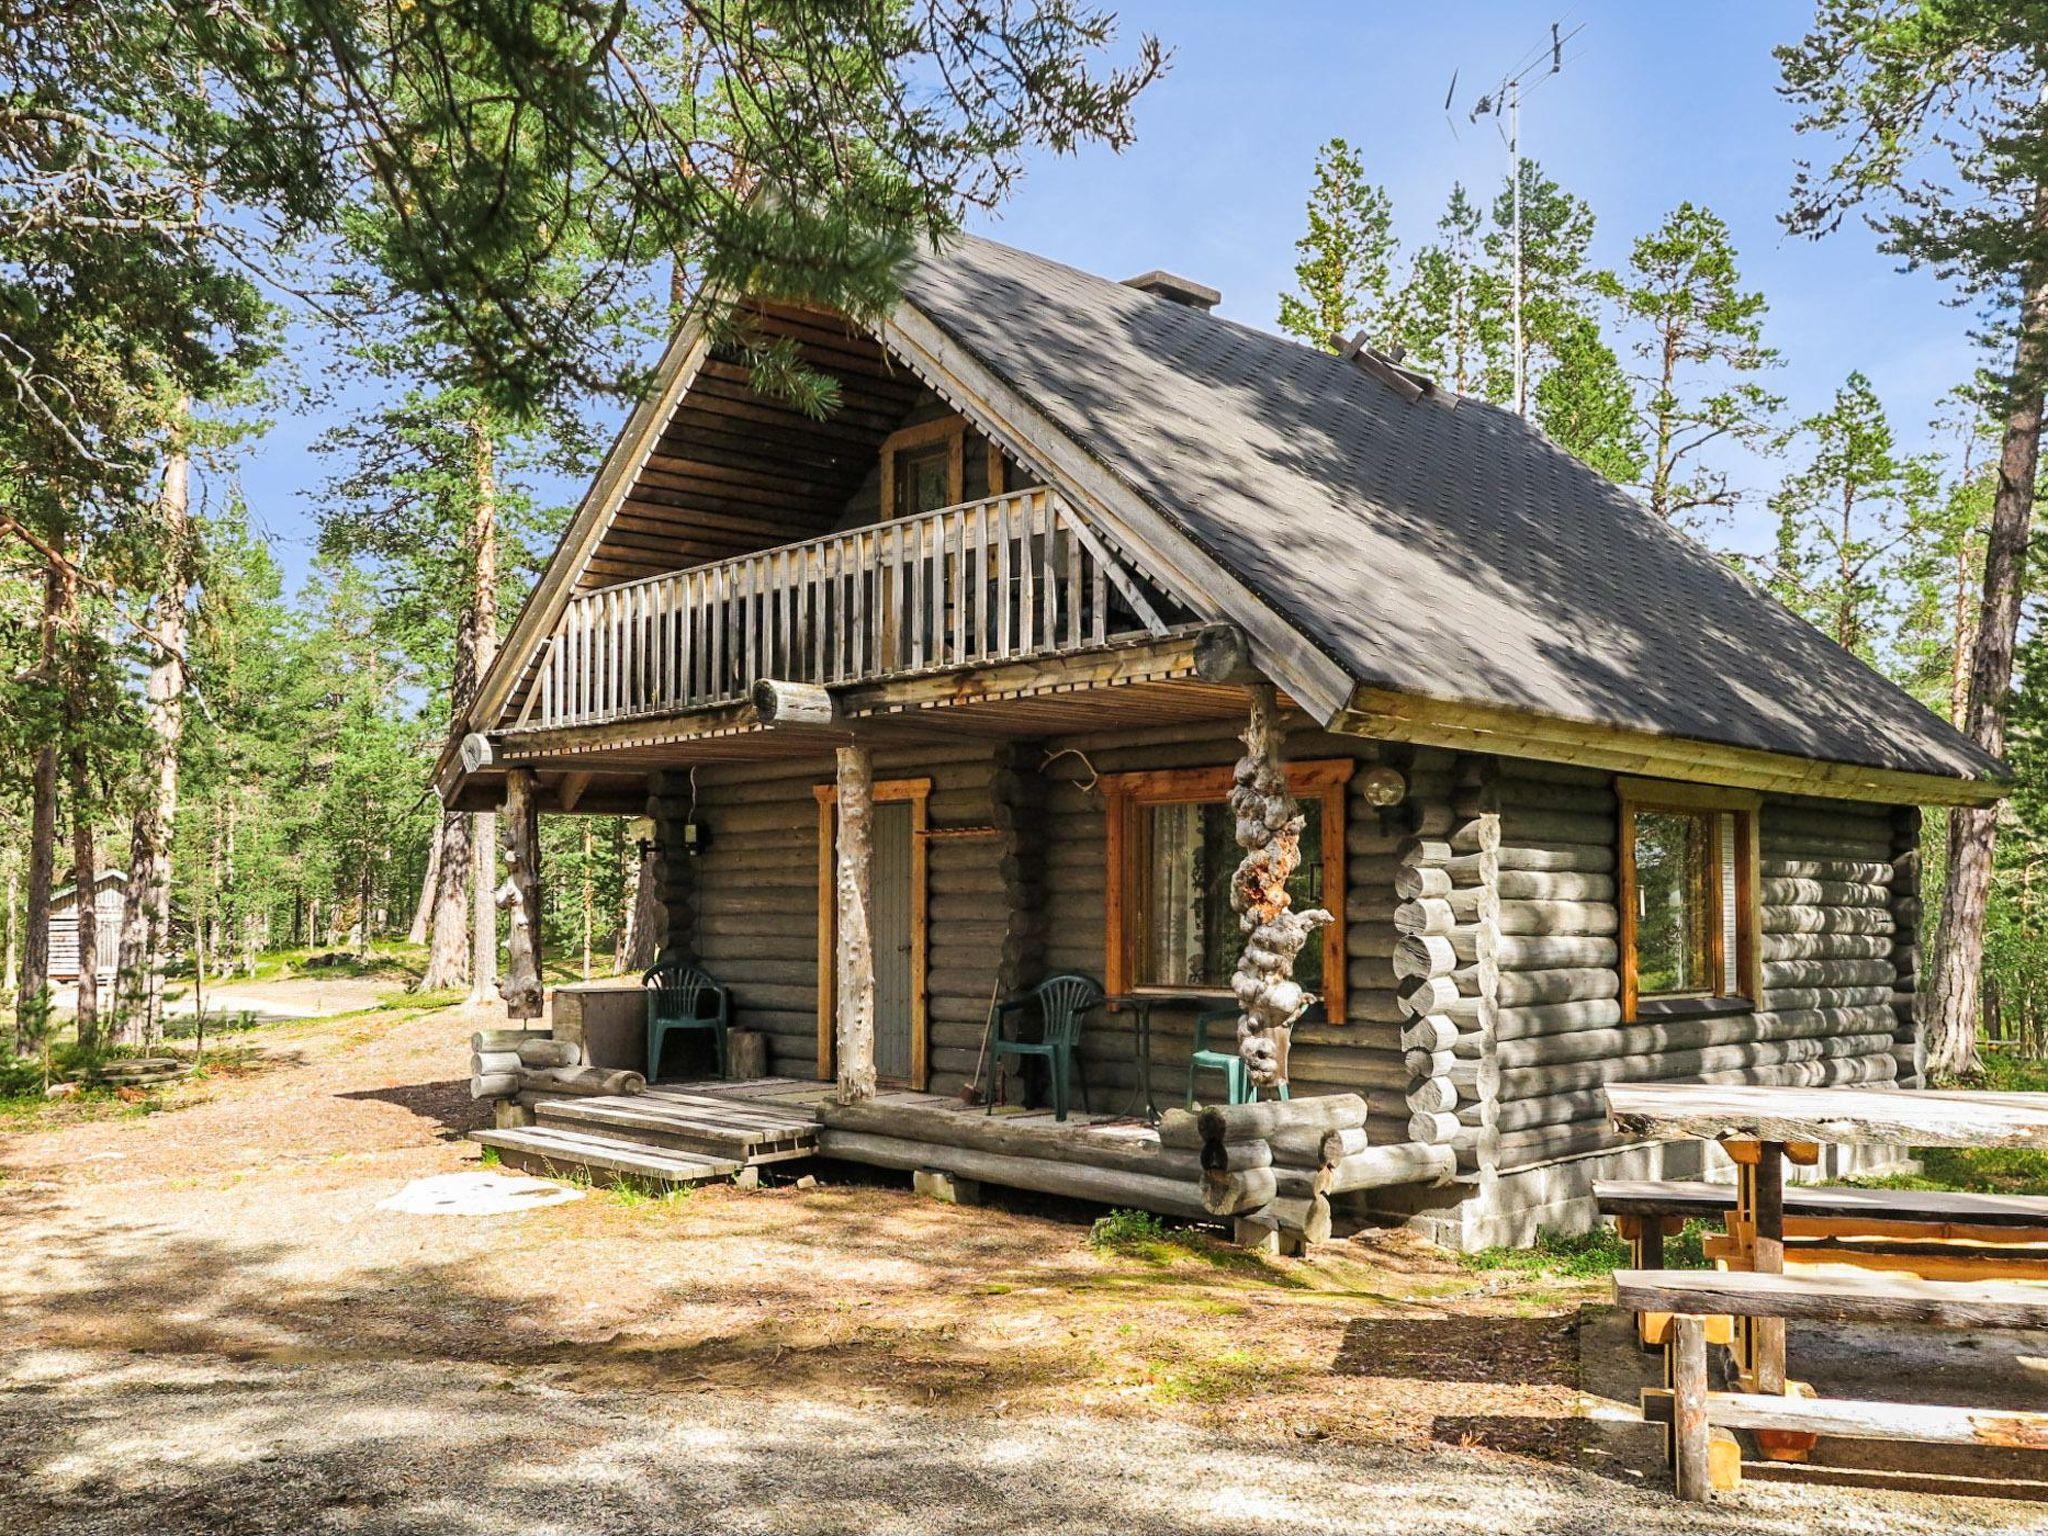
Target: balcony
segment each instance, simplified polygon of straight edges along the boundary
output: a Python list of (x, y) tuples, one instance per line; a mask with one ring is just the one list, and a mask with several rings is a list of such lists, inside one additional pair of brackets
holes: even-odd
[(861, 683), (1081, 651), (1169, 632), (1178, 616), (1169, 598), (1129, 569), (1056, 492), (1036, 487), (580, 594), (571, 600), (548, 645), (518, 718), (518, 728), (543, 730), (694, 711), (739, 703), (763, 677), (829, 686)]

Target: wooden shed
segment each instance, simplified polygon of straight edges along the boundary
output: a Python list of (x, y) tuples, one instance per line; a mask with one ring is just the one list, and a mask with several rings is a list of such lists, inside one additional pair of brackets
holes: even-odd
[[(111, 977), (117, 966), (127, 878), (124, 872), (106, 869), (97, 876), (93, 898), (96, 921), (97, 974)], [(78, 920), (79, 890), (75, 884), (53, 892), (49, 920), (50, 977), (57, 981), (76, 981), (80, 974)]]
[[(765, 1036), (772, 1076), (837, 1084), (836, 1100), (946, 1101), (976, 1074), (990, 1002), (1060, 970), (1090, 973), (1116, 994), (1194, 999), (1154, 1009), (1146, 1062), (1163, 1098), (1181, 1097), (1200, 1008), (1232, 1009), (1243, 937), (1230, 905), (1233, 769), (1253, 699), (1275, 702), (1288, 785), (1304, 820), (1294, 902), (1331, 913), (1293, 969), (1309, 1000), (1280, 1044), (1292, 1099), (1356, 1094), (1382, 1170), (1338, 1211), (1404, 1217), (1461, 1246), (1589, 1221), (1595, 1174), (1688, 1173), (1693, 1149), (1632, 1144), (1607, 1129), (1603, 1084), (1654, 1079), (1917, 1085), (1918, 806), (1995, 800), (2006, 771), (1948, 725), (1507, 411), (1454, 394), (1354, 344), (1324, 353), (1217, 317), (1209, 289), (1159, 273), (1118, 284), (982, 239), (916, 259), (895, 312), (877, 326), (746, 300), (749, 321), (840, 382), (839, 407), (817, 421), (751, 389), (747, 368), (688, 330), (675, 339), (490, 670), (437, 780), (448, 805), (499, 808), (530, 873), (534, 813), (649, 813), (662, 842), (669, 947), (732, 988), (736, 1025)], [(1140, 1071), (1134, 1011), (1091, 1014), (1079, 1050), (1098, 1107), (1131, 1101)], [(840, 893), (875, 883), (889, 943), (839, 931)], [(846, 805), (871, 835), (844, 835)]]

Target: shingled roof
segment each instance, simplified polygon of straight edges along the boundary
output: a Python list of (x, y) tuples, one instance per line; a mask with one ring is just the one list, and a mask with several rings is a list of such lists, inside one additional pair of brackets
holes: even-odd
[(915, 261), (904, 287), (911, 304), (1049, 418), (1115, 477), (1226, 567), (1362, 685), (1436, 701), (1528, 711), (1552, 719), (1874, 768), (1963, 779), (2005, 778), (2007, 770), (1959, 732), (1506, 410), (1442, 392), (1415, 401), (1350, 362), (986, 239), (967, 238)]

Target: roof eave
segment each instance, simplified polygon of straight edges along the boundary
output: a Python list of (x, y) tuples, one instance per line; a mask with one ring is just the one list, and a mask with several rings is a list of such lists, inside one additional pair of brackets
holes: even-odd
[(1988, 806), (2005, 797), (2012, 787), (2009, 778), (1939, 773), (1806, 758), (1789, 754), (1557, 718), (1498, 706), (1438, 700), (1360, 684), (1330, 728), (1347, 734), (1592, 767), (1628, 774), (1778, 792), (1897, 805)]

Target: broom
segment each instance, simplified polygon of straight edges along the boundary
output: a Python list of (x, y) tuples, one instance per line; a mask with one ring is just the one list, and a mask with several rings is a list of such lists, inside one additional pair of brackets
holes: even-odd
[(1000, 994), (1001, 980), (999, 975), (993, 987), (974, 1074), (959, 1090), (959, 1097), (964, 1104), (971, 1106), (984, 1104), (987, 1100), (981, 1081), (984, 1066), (988, 1059), (990, 1046), (997, 1017), (997, 1004)]

